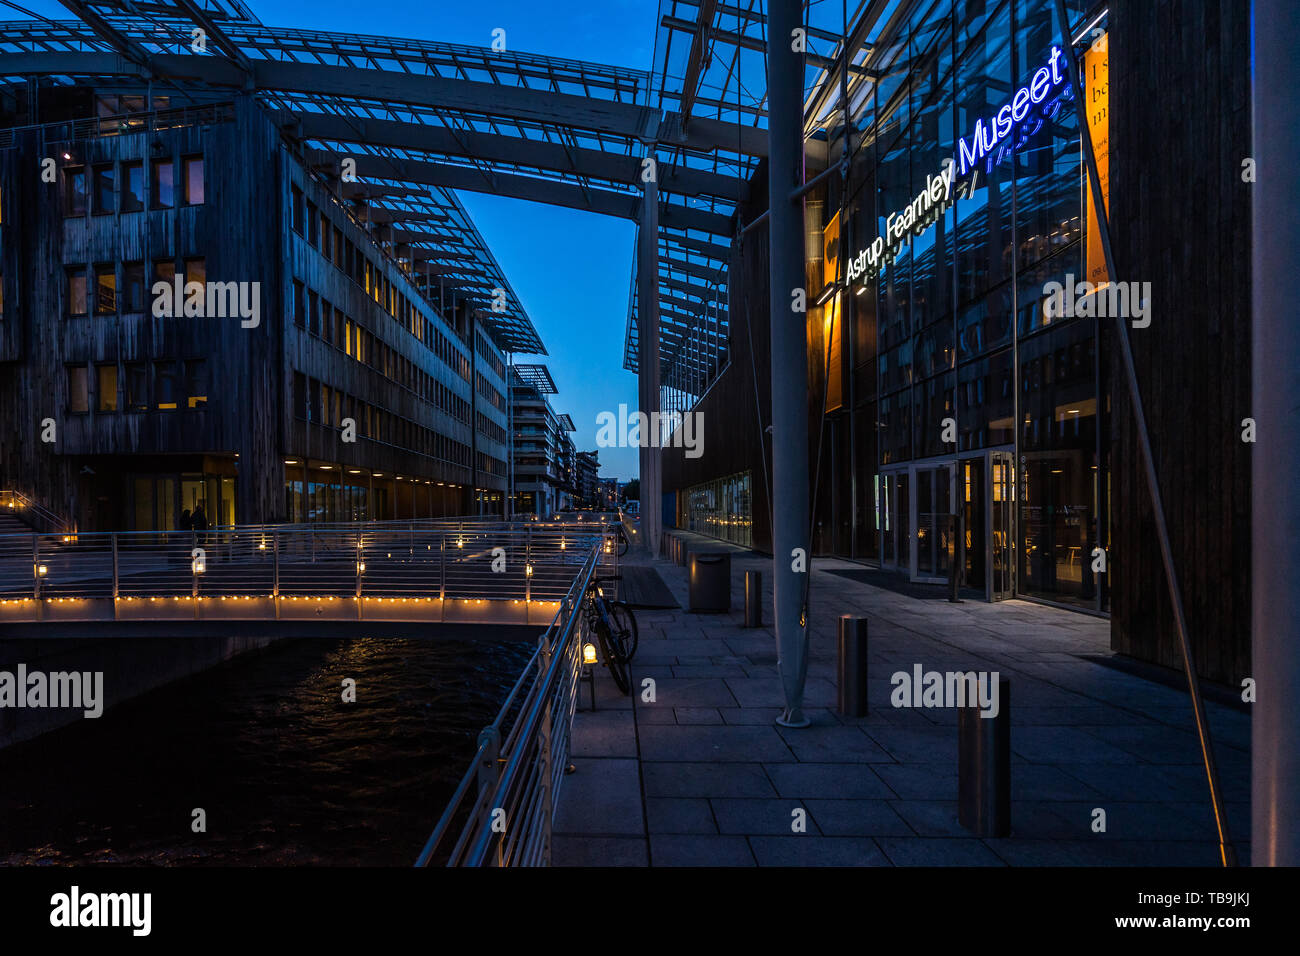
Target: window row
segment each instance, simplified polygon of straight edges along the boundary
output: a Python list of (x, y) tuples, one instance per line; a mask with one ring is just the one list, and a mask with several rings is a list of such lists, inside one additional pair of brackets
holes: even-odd
[(148, 164), (148, 188), (146, 192), (145, 165), (143, 160), (112, 162), (63, 167), (63, 213), (65, 217), (83, 217), (90, 213), (94, 215), (137, 212), (146, 209), (170, 209), (178, 205), (202, 205), (205, 197), (203, 156), (187, 156), (177, 162), (171, 158), (151, 160)]
[(479, 395), (483, 397), (496, 408), (501, 411), (506, 411), (504, 398), (488, 379), (480, 373), (475, 372), (475, 384)]
[(99, 413), (165, 411), (206, 407), (208, 388), (206, 362), (202, 359), (143, 362), (76, 364), (66, 366), (68, 397), (68, 412), (76, 414), (88, 413), (92, 407)]
[(470, 358), (452, 344), (452, 340), (421, 312), (415, 303), (387, 278), (381, 265), (372, 261), (360, 247), (345, 236), (343, 230), (332, 222), (325, 209), (307, 198), (298, 186), (291, 184), (291, 225), (294, 232), (302, 237), (328, 261), (354, 282), (400, 325), (432, 351), (465, 381), (470, 381)]
[(476, 348), (479, 355), (492, 369), (500, 380), (504, 381), (506, 377), (506, 365), (497, 352), (480, 332), (476, 332)]
[(470, 422), (471, 405), (444, 384), (333, 305), (323, 296), (305, 287), (302, 282), (294, 279), (291, 290), (293, 316), (297, 326), (386, 377), (466, 424)]
[(357, 435), (434, 458), (468, 467), (472, 460), (470, 447), (407, 419), (365, 402), (343, 391), (300, 372), (294, 372), (294, 412), (297, 419), (342, 430), (344, 419), (353, 419)]
[(146, 264), (143, 260), (69, 265), (65, 267), (65, 314), (75, 317), (88, 315), (93, 307), (93, 314), (101, 315), (150, 312), (152, 307), (152, 287), (161, 280), (171, 286), (178, 273), (182, 278), (182, 283), (206, 283), (206, 262), (204, 257), (192, 257), (180, 260), (170, 259), (152, 260), (146, 274)]
[(489, 439), (505, 445), (507, 439), (507, 433), (505, 428), (490, 419), (481, 412), (476, 415), (477, 431)]

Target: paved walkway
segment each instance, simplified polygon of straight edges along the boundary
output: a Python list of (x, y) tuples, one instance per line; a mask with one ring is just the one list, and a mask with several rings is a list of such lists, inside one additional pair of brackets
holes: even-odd
[[(647, 556), (682, 605), (682, 610), (638, 612), (641, 639), (633, 677), (655, 679), (655, 702), (621, 696), (598, 667), (596, 710), (578, 713), (573, 744), (574, 774), (566, 778), (558, 810), (554, 856), (556, 865), (1218, 865), (1216, 838), (1187, 694), (1082, 657), (1109, 654), (1107, 620), (1021, 601), (996, 603), (919, 600), (826, 573), (828, 568), (857, 566), (819, 558), (812, 573), (812, 621), (806, 703), (813, 727), (795, 731), (773, 725), (783, 703), (772, 630), (743, 628), (743, 570), (764, 569), (766, 623), (771, 613), (770, 560), (738, 550), (732, 557), (733, 611), (725, 615), (688, 614), (685, 569)], [(894, 709), (889, 675), (919, 663), (927, 670), (996, 670), (1011, 678), (1013, 832), (1009, 838), (976, 839), (957, 822), (956, 715), (951, 709)], [(1241, 861), (1249, 860), (1249, 716), (1213, 702), (1208, 704), (1217, 758)], [(870, 715), (858, 720), (836, 714), (836, 621), (842, 613), (870, 618)], [(793, 810), (806, 811), (806, 833), (792, 833)], [(1106, 833), (1092, 832), (1095, 808), (1106, 811)], [(585, 685), (580, 706), (590, 705)]]

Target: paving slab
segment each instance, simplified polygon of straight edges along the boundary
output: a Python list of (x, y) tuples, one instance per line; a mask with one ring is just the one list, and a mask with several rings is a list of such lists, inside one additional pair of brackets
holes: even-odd
[[(862, 566), (837, 559), (815, 558), (810, 575), (809, 661), (804, 699), (808, 729), (777, 727), (785, 698), (772, 628), (744, 629), (741, 595), (744, 570), (763, 570), (766, 621), (771, 622), (771, 560), (732, 548), (732, 611), (697, 616), (680, 609), (638, 612), (642, 642), (632, 668), (638, 694), (624, 697), (598, 667), (595, 712), (583, 684), (571, 749), (579, 772), (563, 780), (553, 857), (559, 865), (749, 866), (860, 865), (1215, 865), (1218, 848), (1186, 692), (1104, 663), (1111, 656), (1108, 620), (1024, 601), (946, 603), (940, 589), (908, 595), (829, 573)], [(957, 820), (957, 712), (951, 707), (894, 707), (892, 677), (919, 664), (927, 671), (996, 671), (1011, 680), (1012, 766), (1012, 829), (1010, 837), (978, 839)], [(1233, 832), (1249, 834), (1249, 714), (1212, 699), (1207, 704)], [(846, 612), (869, 619), (867, 716), (838, 714), (837, 618)], [(685, 569), (635, 552), (628, 559), (654, 568), (673, 597), (686, 604)], [(642, 700), (640, 679), (655, 680), (655, 701)], [(1094, 810), (1106, 810), (1107, 832), (1093, 832)], [(793, 810), (803, 810), (804, 833), (792, 832)]]

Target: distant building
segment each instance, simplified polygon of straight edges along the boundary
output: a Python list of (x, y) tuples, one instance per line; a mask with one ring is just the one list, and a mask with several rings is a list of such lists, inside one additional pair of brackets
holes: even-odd
[(598, 503), (598, 475), (599, 467), (598, 450), (587, 452), (577, 452), (575, 456), (575, 468), (576, 500), (579, 507), (590, 508), (596, 507)]
[(616, 510), (619, 499), (619, 487), (620, 483), (616, 478), (598, 478), (596, 495), (597, 501), (596, 507), (601, 510)]
[(546, 365), (529, 364), (512, 366), (511, 412), (514, 456), (514, 514), (535, 514), (544, 519), (573, 506), (575, 457), (571, 433), (575, 427), (569, 415), (555, 413), (547, 397), (557, 391)]

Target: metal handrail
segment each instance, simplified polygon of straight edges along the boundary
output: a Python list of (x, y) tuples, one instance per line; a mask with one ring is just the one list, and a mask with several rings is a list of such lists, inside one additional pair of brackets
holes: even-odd
[[(600, 544), (593, 547), (519, 679), (506, 697), (494, 721), (480, 733), (476, 753), (414, 865), (422, 867), (445, 855), (447, 866), (520, 865), (549, 865), (554, 810), (567, 761), (569, 742), (581, 668), (581, 645), (587, 617), (583, 612), (586, 591), (606, 551)], [(457, 820), (467, 817), (459, 832), (452, 829)], [(454, 832), (456, 837), (450, 849), (443, 848)]]
[(47, 532), (70, 533), (74, 528), (72, 523), (43, 506), (33, 498), (15, 489), (0, 489), (0, 510), (22, 510), (37, 518)]
[[(36, 533), (0, 535), (0, 602), (63, 603), (68, 614), (118, 616), (118, 603), (164, 600), (203, 602), (274, 600), (275, 605), (294, 601), (357, 602), (359, 619), (363, 602), (504, 601), (536, 607), (562, 598), (592, 549), (611, 556), (617, 552), (608, 528), (597, 521), (564, 525), (459, 523), (445, 524), (404, 522), (320, 528), (309, 526), (261, 526), (215, 531)], [(252, 604), (247, 609), (257, 615), (269, 613), (269, 606)]]

